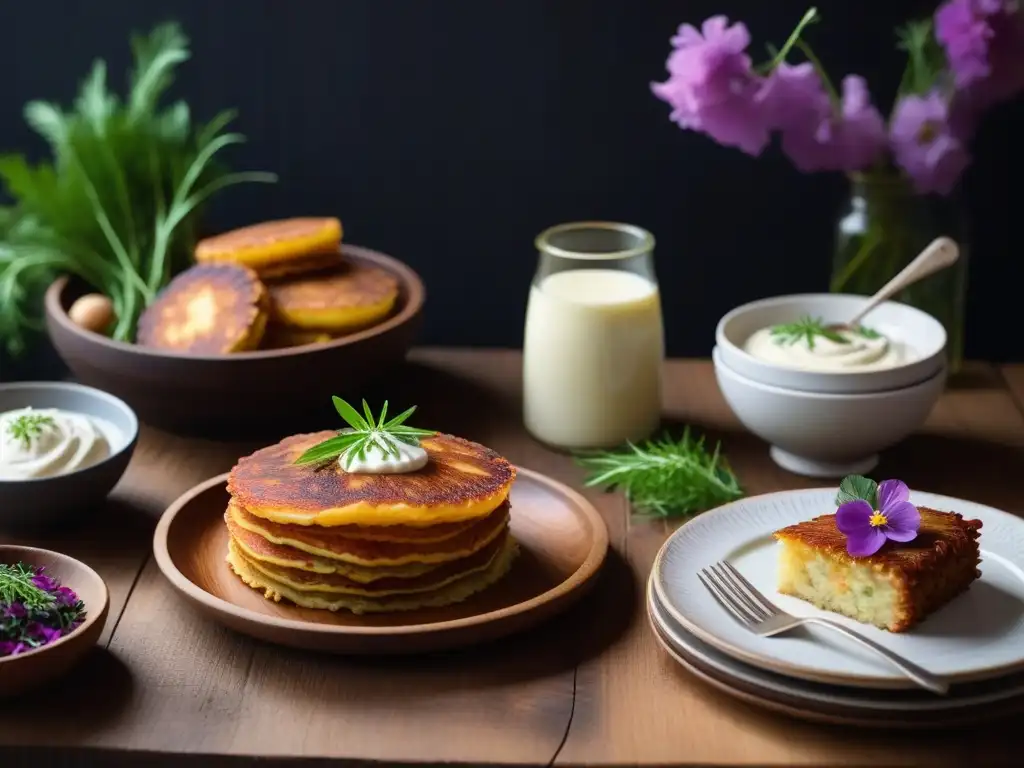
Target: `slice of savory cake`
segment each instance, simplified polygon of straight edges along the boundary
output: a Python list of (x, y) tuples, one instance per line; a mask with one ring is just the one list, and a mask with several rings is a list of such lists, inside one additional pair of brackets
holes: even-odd
[(978, 541), (982, 524), (980, 520), (965, 520), (960, 514), (919, 507), (920, 525), (916, 537), (908, 542), (887, 541), (876, 553), (865, 557), (854, 557), (847, 552), (847, 538), (837, 527), (835, 514), (825, 515), (781, 529), (773, 534), (781, 543), (778, 580), (778, 592), (808, 601), (817, 607), (895, 632), (905, 631), (967, 589), (979, 575), (980, 551)]

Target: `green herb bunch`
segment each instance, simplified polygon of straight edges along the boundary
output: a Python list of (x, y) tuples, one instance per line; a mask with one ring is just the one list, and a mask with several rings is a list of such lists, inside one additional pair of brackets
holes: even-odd
[(75, 592), (46, 574), (43, 568), (36, 568), (22, 563), (12, 564), (0, 564), (0, 657), (20, 654), (55, 641), (74, 630), (84, 621), (86, 614), (84, 605)]
[(629, 442), (622, 450), (585, 454), (578, 457), (578, 463), (589, 471), (584, 485), (622, 489), (636, 512), (662, 517), (689, 516), (742, 497), (743, 493), (738, 481), (721, 452), (719, 443), (709, 452), (704, 437), (694, 438), (687, 427), (679, 440), (665, 438), (636, 445)]
[(19, 353), (26, 345), (26, 331), (41, 328), (41, 294), (57, 274), (73, 274), (112, 300), (116, 319), (110, 335), (117, 340), (132, 341), (139, 314), (176, 272), (187, 264), (196, 240), (197, 218), (208, 199), (221, 189), (243, 182), (273, 182), (275, 175), (257, 172), (230, 173), (218, 164), (216, 156), (226, 147), (245, 141), (243, 135), (225, 130), (235, 115), (225, 110), (206, 124), (194, 124), (188, 105), (180, 100), (164, 108), (160, 102), (173, 81), (175, 68), (190, 58), (189, 41), (174, 22), (157, 26), (149, 36), (132, 36), (133, 65), (128, 75), (129, 89), (124, 101), (108, 88), (106, 62), (96, 60), (70, 111), (46, 101), (32, 101), (23, 113), (29, 126), (47, 142), (52, 157), (34, 166), (21, 154), (0, 157), (0, 180), (15, 204), (0, 210), (0, 338), (11, 353)]

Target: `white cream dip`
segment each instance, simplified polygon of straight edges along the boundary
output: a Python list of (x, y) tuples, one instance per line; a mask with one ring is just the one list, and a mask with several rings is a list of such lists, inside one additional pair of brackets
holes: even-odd
[(911, 356), (906, 346), (870, 329), (850, 330), (829, 330), (828, 335), (780, 332), (780, 328), (789, 329), (798, 324), (791, 326), (773, 326), (759, 330), (749, 337), (743, 346), (746, 352), (761, 360), (786, 367), (819, 372), (857, 372), (888, 369), (906, 364)]
[[(376, 474), (400, 474), (419, 470), (428, 463), (427, 451), (418, 445), (413, 445), (377, 433), (380, 437), (366, 447), (361, 457), (351, 447), (339, 456), (338, 463), (341, 469), (349, 473)], [(393, 446), (394, 452), (385, 452), (377, 441), (387, 441), (387, 445)], [(341, 434), (354, 433), (353, 429), (344, 429)]]
[(21, 480), (50, 477), (67, 474), (94, 465), (111, 455), (114, 427), (102, 419), (57, 409), (36, 409), (28, 407), (0, 414), (0, 480)]

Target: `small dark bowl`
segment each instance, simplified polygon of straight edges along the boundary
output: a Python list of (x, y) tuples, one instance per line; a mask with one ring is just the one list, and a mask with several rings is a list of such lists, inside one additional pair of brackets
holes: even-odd
[(139, 427), (138, 420), (130, 407), (118, 398), (93, 388), (69, 382), (19, 382), (0, 385), (0, 413), (30, 406), (36, 408), (56, 408), (108, 420), (118, 430), (120, 441), (111, 444), (111, 455), (99, 463), (62, 475), (24, 480), (0, 480), (0, 530), (29, 530), (79, 520), (83, 511), (98, 508), (125, 472), (137, 443)]
[(66, 314), (72, 303), (89, 288), (61, 277), (48, 289), (45, 300), (47, 327), (55, 348), (78, 380), (115, 394), (131, 404), (143, 422), (174, 433), (217, 438), (263, 436), (336, 421), (331, 404), (331, 395), (362, 397), (366, 386), (403, 361), (420, 328), (425, 292), (421, 279), (412, 269), (392, 257), (360, 247), (343, 245), (342, 250), (347, 259), (384, 268), (399, 278), (400, 292), (395, 311), (382, 324), (326, 343), (284, 349), (201, 356), (155, 350), (118, 341), (81, 329)]

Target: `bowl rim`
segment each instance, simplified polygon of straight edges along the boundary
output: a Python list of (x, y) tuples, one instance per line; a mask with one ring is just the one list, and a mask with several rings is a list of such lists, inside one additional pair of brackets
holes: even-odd
[(337, 339), (316, 344), (265, 350), (253, 350), (220, 355), (210, 354), (195, 354), (158, 349), (151, 349), (134, 343), (118, 341), (84, 329), (71, 321), (61, 302), (62, 294), (70, 279), (68, 275), (59, 276), (47, 288), (44, 300), (46, 312), (62, 329), (89, 343), (128, 354), (154, 358), (164, 358), (210, 362), (241, 362), (253, 360), (284, 359), (348, 346), (385, 333), (410, 321), (423, 309), (426, 291), (422, 279), (411, 267), (394, 257), (369, 248), (341, 243), (341, 252), (373, 263), (387, 270), (397, 277), (407, 296), (405, 304), (400, 311), (378, 324)]
[(936, 372), (924, 379), (908, 385), (868, 392), (837, 393), (831, 392), (819, 392), (768, 384), (755, 380), (738, 372), (727, 364), (722, 358), (722, 353), (717, 345), (712, 351), (712, 359), (716, 372), (721, 368), (725, 375), (737, 380), (741, 383), (771, 394), (797, 396), (808, 399), (830, 401), (847, 401), (868, 400), (903, 393), (908, 393), (912, 390), (925, 388), (947, 374), (947, 366), (944, 362)]
[(74, 639), (86, 629), (104, 617), (109, 607), (110, 600), (109, 589), (104, 579), (90, 566), (84, 562), (61, 552), (35, 547), (7, 544), (0, 544), (0, 553), (9, 553), (14, 552), (25, 553), (18, 559), (23, 562), (32, 563), (32, 558), (37, 558), (41, 555), (70, 562), (82, 570), (99, 584), (101, 599), (96, 607), (86, 606), (87, 614), (85, 621), (70, 633), (53, 642), (24, 653), (0, 657), (0, 665), (13, 664), (33, 656), (40, 655)]
[(866, 301), (870, 298), (856, 294), (842, 293), (818, 293), (789, 294), (762, 298), (736, 306), (720, 318), (716, 326), (716, 345), (728, 347), (730, 354), (737, 354), (747, 363), (798, 376), (819, 376), (839, 379), (854, 376), (881, 378), (888, 374), (905, 370), (913, 366), (922, 364), (943, 353), (947, 347), (948, 337), (944, 326), (932, 315), (908, 304), (890, 300), (881, 303), (876, 309), (890, 305), (898, 307), (903, 311), (910, 311), (926, 318), (936, 325), (941, 335), (941, 345), (916, 359), (886, 368), (875, 370), (866, 370), (810, 371), (782, 365), (755, 357), (731, 341), (725, 333), (727, 323), (748, 311), (789, 303), (798, 300), (819, 299), (828, 300), (838, 298), (857, 298)]
[[(25, 484), (42, 483), (58, 481), (97, 469), (115, 460), (132, 450), (138, 439), (140, 432), (140, 421), (134, 410), (122, 399), (106, 391), (77, 382), (57, 381), (27, 381), (0, 383), (0, 393), (19, 389), (42, 390), (76, 391), (90, 397), (105, 401), (121, 411), (129, 418), (130, 428), (126, 433), (124, 444), (118, 449), (99, 462), (85, 466), (63, 474), (50, 476), (7, 480), (0, 479), (0, 489), (16, 484)], [(88, 416), (92, 414), (81, 414)]]

